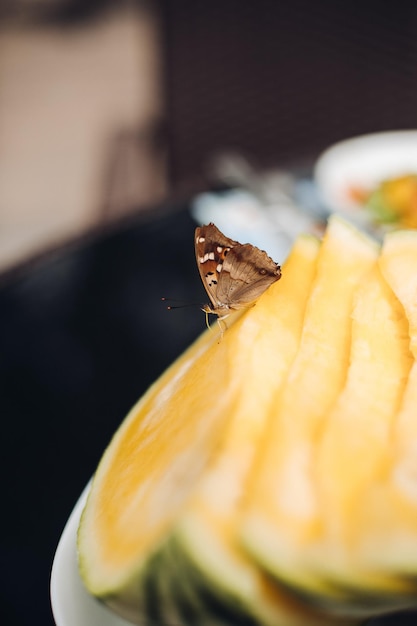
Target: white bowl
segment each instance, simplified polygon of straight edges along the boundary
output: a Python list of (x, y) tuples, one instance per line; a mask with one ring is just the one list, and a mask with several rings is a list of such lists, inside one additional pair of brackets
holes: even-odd
[(331, 211), (342, 213), (359, 221), (368, 221), (364, 211), (361, 213), (359, 204), (350, 196), (349, 191), (350, 187), (369, 189), (373, 188), (385, 179), (412, 173), (417, 173), (417, 130), (402, 130), (365, 135), (349, 139), (336, 144), (324, 151), (317, 161), (314, 168), (314, 179), (323, 204)]
[(56, 551), (51, 574), (51, 600), (53, 615), (57, 626), (132, 626), (128, 622), (116, 616), (91, 596), (84, 587), (78, 572), (76, 542), (77, 531), (80, 518), (87, 496), (89, 485), (87, 485), (71, 514), (65, 527)]

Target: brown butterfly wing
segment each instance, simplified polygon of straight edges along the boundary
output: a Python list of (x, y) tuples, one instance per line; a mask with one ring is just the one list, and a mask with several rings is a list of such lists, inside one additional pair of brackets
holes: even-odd
[(239, 243), (225, 236), (213, 223), (209, 223), (208, 225), (197, 227), (195, 231), (196, 245), (196, 250), (197, 252), (197, 243), (202, 237), (204, 241), (199, 243), (198, 245), (203, 247), (202, 249), (203, 253), (210, 252), (213, 248), (214, 245), (218, 245), (222, 247), (233, 247)]
[(272, 284), (281, 277), (280, 267), (263, 251), (250, 244), (241, 244), (224, 236), (215, 225), (211, 223), (196, 229), (195, 234), (195, 247), (196, 259), (201, 279), (212, 304), (203, 309), (217, 314), (221, 316), (227, 314), (230, 309), (237, 309), (244, 308), (255, 302), (258, 297)]
[(212, 223), (195, 229), (195, 248), (196, 260), (201, 279), (211, 302), (213, 311), (222, 307), (217, 295), (217, 289), (220, 275), (219, 270), (219, 265), (222, 265), (226, 255), (232, 247), (237, 245), (237, 242), (227, 237)]
[(281, 271), (279, 266), (263, 251), (249, 244), (236, 244), (228, 253), (224, 260), (216, 288), (216, 296), (219, 302), (233, 309), (244, 308), (256, 301), (259, 296), (271, 285), (281, 277)]

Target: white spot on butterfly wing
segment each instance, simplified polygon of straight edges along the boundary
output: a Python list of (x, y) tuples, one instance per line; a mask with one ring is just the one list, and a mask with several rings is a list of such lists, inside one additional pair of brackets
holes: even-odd
[(199, 258), (200, 263), (204, 263), (209, 260), (214, 260), (215, 258), (214, 252), (207, 252), (204, 256)]

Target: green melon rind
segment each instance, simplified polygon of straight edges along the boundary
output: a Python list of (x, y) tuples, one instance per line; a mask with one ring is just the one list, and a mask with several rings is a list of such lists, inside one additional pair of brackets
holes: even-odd
[(173, 575), (172, 584), (173, 592), (185, 619), (191, 614), (193, 619), (187, 623), (191, 624), (223, 626), (237, 625), (248, 626), (262, 626), (260, 622), (253, 617), (244, 605), (224, 597), (218, 594), (216, 588), (189, 556), (184, 551), (180, 535), (175, 531), (171, 537), (165, 553), (167, 569), (170, 565)]
[[(309, 626), (351, 626), (362, 624), (364, 618), (375, 613), (367, 611), (352, 611), (349, 603), (350, 597), (329, 583), (323, 581), (323, 588), (327, 592), (321, 596), (317, 593), (315, 584), (313, 594), (306, 593), (305, 588), (301, 588), (283, 579), (270, 579), (276, 586), (285, 604), (281, 612), (278, 605), (273, 609), (261, 606), (256, 601), (256, 595), (247, 590), (247, 593), (236, 593), (236, 585), (231, 586), (226, 576), (222, 578), (213, 576), (213, 570), (207, 563), (211, 557), (210, 552), (213, 546), (201, 540), (201, 534), (196, 538), (191, 538), (193, 531), (190, 526), (185, 527), (180, 524), (176, 531), (173, 541), (177, 562), (182, 562), (184, 571), (190, 572), (190, 579), (194, 585), (197, 580), (199, 590), (205, 590), (205, 594), (212, 598), (217, 598), (216, 602), (236, 615), (246, 615), (256, 623), (268, 626), (308, 625)], [(255, 569), (259, 565), (253, 560), (252, 564)], [(294, 612), (291, 616), (290, 604), (293, 605)], [(333, 598), (336, 602), (329, 602), (329, 596)], [(200, 546), (196, 552), (196, 544)]]
[[(331, 578), (327, 578), (325, 574), (311, 568), (298, 574), (285, 568), (285, 564), (290, 555), (272, 553), (270, 563), (265, 557), (266, 551), (260, 565), (266, 569), (276, 582), (289, 592), (300, 598), (300, 601), (317, 610), (321, 610), (333, 618), (358, 620), (358, 623), (367, 618), (379, 615), (390, 610), (398, 610), (412, 606), (413, 594), (398, 599), (398, 594), (390, 594), (386, 591), (365, 590), (360, 586), (355, 587), (354, 583), (347, 581), (336, 582)], [(259, 536), (263, 538), (267, 549), (269, 543), (264, 523), (258, 527), (252, 519), (252, 532), (259, 532)], [(259, 563), (259, 554), (257, 550), (253, 555)], [(250, 552), (252, 546), (245, 544), (246, 549)], [(277, 567), (277, 562), (283, 563), (281, 567)]]

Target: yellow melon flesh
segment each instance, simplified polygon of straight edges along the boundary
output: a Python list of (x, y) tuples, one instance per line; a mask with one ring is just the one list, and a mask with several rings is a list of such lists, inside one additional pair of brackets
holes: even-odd
[[(166, 542), (179, 514), (219, 446), (223, 444), (222, 434), (233, 416), (246, 410), (242, 395), (247, 399), (251, 396), (243, 390), (250, 378), (246, 364), (252, 363), (252, 370), (265, 381), (265, 398), (254, 415), (251, 410), (242, 422), (239, 442), (248, 441), (260, 429), (268, 393), (275, 387), (277, 373), (271, 368), (268, 381), (263, 371), (263, 355), (270, 347), (268, 339), (259, 340), (261, 323), (269, 324), (273, 335), (275, 320), (271, 323), (272, 312), (276, 312), (275, 299), (266, 292), (256, 305), (229, 327), (221, 338), (218, 332), (209, 331), (178, 361), (164, 375), (132, 410), (110, 444), (99, 465), (79, 529), (80, 570), (89, 592), (103, 599), (119, 613), (134, 621), (140, 619), (138, 592), (142, 569), (147, 567), (150, 555)], [(287, 265), (291, 274), (298, 274), (297, 265), (303, 273), (302, 281), (287, 280), (285, 290), (291, 302), (287, 305), (279, 297), (278, 306), (283, 305), (281, 331), (288, 324), (287, 336), (282, 336), (283, 356), (277, 356), (275, 361), (284, 370), (296, 347), (297, 335), (301, 326), (303, 298), (314, 270), (314, 262), (319, 242), (311, 238), (303, 238)], [(232, 466), (240, 463), (239, 459), (232, 459)], [(280, 354), (275, 349), (272, 356)]]
[(387, 281), (396, 295), (409, 322), (408, 333), (409, 345), (414, 354), (414, 358), (399, 411), (396, 415), (390, 435), (390, 453), (384, 479), (373, 484), (362, 510), (360, 523), (370, 531), (363, 534), (359, 552), (361, 559), (365, 562), (373, 563), (378, 570), (396, 572), (400, 580), (411, 580), (416, 575), (417, 551), (417, 363), (415, 359), (417, 352), (417, 231), (396, 231), (386, 235), (379, 260), (379, 266)]
[(324, 626), (354, 624), (365, 615), (378, 614), (387, 608), (415, 606), (415, 581), (417, 566), (417, 360), (417, 233), (392, 233), (386, 237), (380, 258), (377, 244), (335, 216), (331, 218), (321, 246), (314, 238), (300, 236), (283, 268), (283, 278), (260, 297), (255, 306), (227, 321), (227, 331), (209, 330), (165, 372), (131, 411), (111, 441), (97, 469), (78, 530), (79, 569), (87, 589), (133, 623), (226, 624), (232, 615), (267, 626)]
[[(133, 409), (111, 443), (99, 466), (79, 530), (80, 568), (87, 588), (120, 614), (137, 623), (142, 619), (141, 604), (147, 574), (155, 567), (158, 587), (164, 588), (161, 611), (164, 616), (178, 619), (175, 597), (169, 591), (180, 574), (184, 580), (193, 564), (199, 567), (207, 587), (217, 590), (225, 603), (244, 607), (245, 615), (258, 614), (265, 624), (293, 626), (329, 626), (336, 622), (318, 611), (306, 608), (270, 582), (241, 552), (235, 540), (235, 516), (239, 503), (242, 486), (262, 432), (274, 393), (284, 379), (298, 346), (305, 304), (314, 274), (319, 242), (312, 237), (300, 237), (284, 267), (284, 278), (261, 297), (255, 306), (228, 328), (220, 339), (218, 334), (208, 333), (179, 360)], [(174, 548), (177, 552), (174, 569), (169, 556)]]
[[(370, 560), (360, 560), (357, 545), (374, 533), (375, 523), (369, 524), (362, 514), (373, 486), (384, 482), (391, 459), (392, 434), (395, 417), (399, 409), (412, 361), (408, 348), (408, 324), (402, 307), (382, 277), (376, 266), (356, 292), (352, 318), (352, 342), (346, 383), (335, 405), (326, 418), (322, 436), (317, 448), (316, 457), (315, 478), (323, 520), (321, 533), (316, 545), (315, 569), (330, 580), (359, 588), (364, 595), (367, 590), (378, 589), (379, 593), (385, 588), (392, 592), (401, 587), (390, 577), (385, 577), (380, 569)], [(331, 555), (323, 561), (322, 554)]]
[(268, 419), (274, 410), (273, 401), (278, 390), (282, 385), (298, 348), (304, 317), (304, 311), (316, 270), (319, 242), (311, 237), (299, 237), (283, 269), (283, 278), (269, 289), (259, 300), (255, 308), (246, 316), (236, 337), (236, 355), (240, 355), (248, 335), (252, 338), (252, 348), (245, 361), (236, 356), (242, 369), (239, 399), (220, 443), (220, 453), (204, 475), (196, 493), (185, 510), (176, 533), (182, 548), (191, 560), (225, 599), (233, 599), (268, 624), (285, 624), (289, 626), (322, 626), (335, 622), (311, 610), (309, 612), (269, 581), (240, 548), (236, 541), (237, 527), (244, 486)]
[(311, 576), (304, 566), (303, 551), (317, 536), (321, 520), (321, 513), (317, 496), (313, 468), (315, 447), (325, 418), (336, 400), (345, 382), (349, 357), (351, 326), (350, 317), (354, 292), (357, 286), (375, 264), (378, 252), (376, 244), (334, 216), (330, 221), (320, 252), (317, 274), (307, 306), (300, 346), (281, 393), (277, 393), (275, 413), (270, 421), (266, 437), (251, 479), (253, 487), (249, 493), (242, 525), (243, 542), (252, 555), (273, 575), (296, 587), (313, 592), (329, 592), (327, 586), (317, 577)]
[[(417, 568), (417, 421), (417, 363), (414, 362), (408, 380), (401, 407), (396, 417), (391, 433), (390, 453), (384, 479), (374, 483), (368, 491), (366, 499), (357, 516), (357, 523), (364, 529), (355, 548), (356, 558), (362, 563), (371, 564), (375, 571), (388, 572), (396, 577), (397, 586), (404, 589), (403, 595), (407, 598), (407, 590), (411, 597), (409, 602), (411, 606), (415, 605), (415, 580)], [(394, 585), (389, 585), (390, 590), (396, 589)]]
[(382, 272), (386, 280), (402, 304), (407, 316), (410, 328), (409, 332), (410, 336), (410, 349), (417, 360), (417, 230), (404, 230), (391, 232), (385, 236), (379, 260), (379, 264)]
[[(155, 383), (131, 411), (117, 432), (100, 461), (80, 524), (78, 538), (80, 571), (88, 591), (99, 597), (116, 596), (113, 606), (130, 619), (137, 615), (137, 600), (135, 596), (135, 586), (141, 570), (154, 546), (164, 540), (165, 535), (205, 468), (218, 443), (220, 435), (237, 400), (238, 378), (234, 374), (233, 336), (230, 329), (219, 342), (219, 332), (209, 330)], [(224, 384), (221, 393), (217, 393), (219, 376)]]

